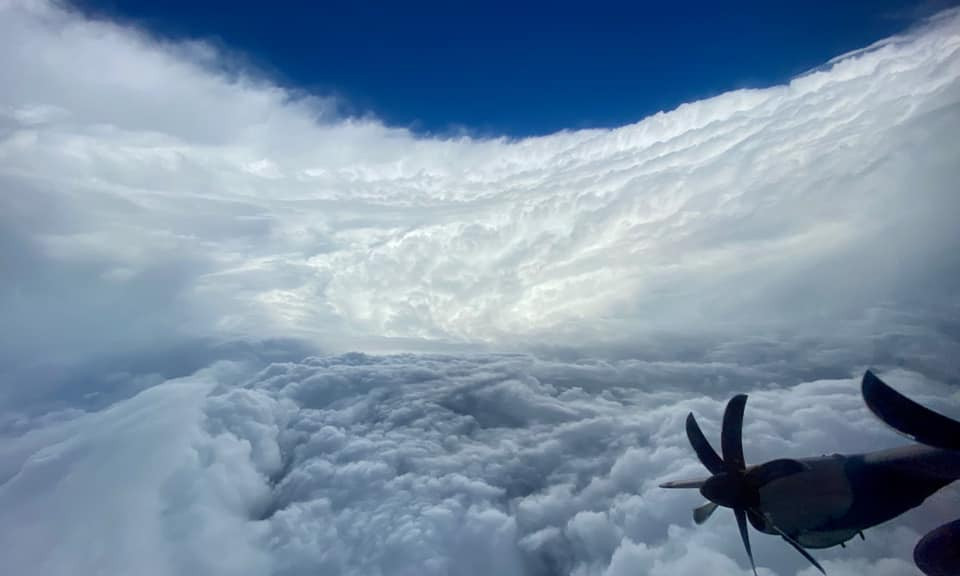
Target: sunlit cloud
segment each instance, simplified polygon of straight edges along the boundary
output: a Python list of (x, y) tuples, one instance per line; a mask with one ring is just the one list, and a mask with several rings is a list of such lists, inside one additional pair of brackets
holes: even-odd
[[(683, 437), (682, 418), (694, 409), (714, 434), (724, 400), (734, 391), (752, 393), (745, 434), (750, 459), (864, 450), (898, 441), (866, 414), (854, 377), (873, 364), (930, 404), (955, 412), (960, 403), (941, 383), (960, 377), (960, 227), (956, 227), (960, 120), (960, 11), (947, 11), (916, 28), (779, 86), (726, 93), (613, 130), (583, 130), (527, 139), (422, 136), (367, 118), (342, 117), (337, 101), (283, 87), (203, 42), (173, 43), (36, 0), (0, 3), (0, 432), (0, 552), (11, 573), (271, 574), (657, 574), (748, 573), (733, 522), (723, 514), (695, 530), (689, 516), (696, 497), (657, 490), (657, 480), (700, 471)], [(832, 573), (902, 573), (919, 533), (957, 514), (955, 492), (843, 549), (818, 554)], [(802, 560), (774, 538), (755, 543), (760, 564), (782, 575), (806, 570)]]
[[(528, 140), (430, 140), (368, 120), (339, 120), (323, 100), (305, 98), (250, 75), (218, 69), (209, 50), (160, 43), (117, 25), (87, 21), (40, 3), (9, 3), (4, 6), (2, 167), (6, 246), (15, 246), (23, 284), (45, 267), (73, 267), (93, 294), (111, 294), (111, 310), (97, 310), (91, 294), (72, 297), (91, 313), (73, 323), (87, 334), (94, 323), (126, 332), (149, 323), (139, 302), (115, 308), (115, 297), (166, 283), (154, 298), (155, 328), (169, 318), (180, 329), (228, 336), (266, 332), (310, 335), (327, 344), (384, 337), (498, 343), (534, 338), (563, 344), (609, 321), (620, 335), (650, 332), (817, 330), (834, 321), (869, 322), (868, 314), (908, 304), (915, 314), (956, 306), (957, 261), (947, 248), (956, 238), (953, 189), (958, 63), (957, 14), (947, 13), (920, 32), (882, 44), (782, 86), (724, 94), (615, 130), (573, 132)], [(17, 327), (42, 322), (56, 294), (19, 296)]]

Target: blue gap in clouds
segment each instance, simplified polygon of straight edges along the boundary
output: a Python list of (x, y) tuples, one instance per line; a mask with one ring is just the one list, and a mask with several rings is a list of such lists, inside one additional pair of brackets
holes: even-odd
[(571, 2), (435, 1), (379, 2), (371, 0), (279, 1), (274, 2), (170, 0), (77, 0), (73, 3), (86, 14), (135, 24), (162, 38), (206, 38), (240, 53), (283, 84), (323, 95), (335, 94), (345, 99), (348, 114), (372, 113), (389, 124), (409, 127), (421, 133), (449, 133), (464, 129), (474, 133), (519, 136), (550, 133), (558, 130), (622, 125), (686, 102), (738, 88), (764, 86), (783, 82), (842, 53), (862, 47), (907, 28), (912, 23), (957, 1), (854, 0), (837, 2), (804, 0), (724, 2)]

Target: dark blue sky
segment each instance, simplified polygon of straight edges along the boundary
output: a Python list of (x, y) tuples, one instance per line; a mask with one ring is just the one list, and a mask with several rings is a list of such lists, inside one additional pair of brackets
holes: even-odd
[(427, 133), (447, 133), (465, 129), (478, 134), (522, 136), (575, 128), (615, 126), (633, 122), (660, 110), (736, 88), (774, 85), (844, 52), (862, 47), (906, 28), (920, 17), (957, 2), (772, 0), (737, 2), (624, 2), (418, 1), (374, 2), (370, 0), (235, 2), (184, 0), (78, 0), (75, 4), (92, 15), (134, 23), (161, 37), (207, 39), (241, 54), (283, 85), (343, 97), (348, 114), (372, 113), (387, 123)]

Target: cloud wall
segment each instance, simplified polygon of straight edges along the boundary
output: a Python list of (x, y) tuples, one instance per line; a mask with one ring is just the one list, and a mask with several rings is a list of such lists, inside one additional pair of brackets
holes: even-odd
[[(656, 489), (658, 481), (701, 473), (683, 436), (683, 417), (694, 410), (713, 440), (726, 398), (749, 391), (745, 438), (748, 460), (869, 450), (901, 442), (865, 412), (855, 379), (868, 364), (925, 404), (957, 416), (960, 340), (960, 203), (956, 183), (960, 173), (960, 11), (947, 11), (914, 29), (779, 86), (722, 94), (612, 130), (586, 130), (520, 140), (425, 136), (365, 118), (344, 118), (336, 101), (277, 86), (234, 56), (201, 42), (171, 43), (40, 0), (0, 1), (0, 525), (0, 571), (18, 574), (576, 574), (749, 574), (731, 515), (722, 512), (697, 529), (689, 516), (698, 496)], [(846, 548), (817, 552), (830, 574), (910, 574), (910, 552), (920, 533), (960, 514), (955, 487)], [(762, 573), (812, 575), (801, 558), (776, 539), (754, 537)]]
[(107, 350), (192, 337), (305, 337), (330, 349), (392, 349), (459, 344), (511, 347), (580, 345), (586, 338), (607, 348), (664, 333), (726, 342), (746, 335), (818, 337), (839, 330), (852, 342), (894, 327), (928, 325), (932, 316), (956, 329), (958, 278), (956, 173), (960, 60), (957, 12), (947, 12), (916, 31), (839, 60), (782, 86), (726, 93), (614, 130), (588, 130), (523, 140), (422, 137), (366, 119), (340, 119), (334, 103), (274, 86), (204, 44), (165, 44), (113, 24), (88, 21), (39, 1), (3, 4), (0, 125), (4, 267), (9, 273), (0, 298), (9, 326), (0, 336), (7, 355), (34, 358), (51, 345), (83, 357)]

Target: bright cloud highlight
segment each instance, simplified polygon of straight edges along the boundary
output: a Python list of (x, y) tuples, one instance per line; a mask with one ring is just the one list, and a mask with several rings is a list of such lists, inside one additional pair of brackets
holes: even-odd
[[(781, 86), (723, 94), (613, 130), (585, 130), (523, 140), (425, 137), (366, 118), (342, 118), (336, 102), (282, 88), (203, 43), (166, 43), (120, 25), (88, 20), (46, 1), (0, 3), (0, 433), (0, 568), (18, 574), (674, 574), (747, 574), (748, 569), (729, 513), (694, 529), (689, 513), (697, 498), (655, 488), (659, 480), (701, 473), (683, 434), (683, 417), (692, 409), (715, 435), (723, 404), (732, 392), (750, 392), (745, 433), (748, 460), (867, 450), (898, 443), (862, 406), (854, 377), (869, 364), (928, 404), (956, 415), (960, 349), (960, 198), (956, 191), (960, 153), (960, 11), (947, 11), (909, 33), (839, 59)], [(907, 574), (913, 544), (924, 531), (959, 514), (956, 488), (947, 490), (916, 511), (843, 548), (816, 553), (831, 574)], [(800, 557), (774, 538), (754, 538), (757, 561), (774, 574), (813, 574)]]

